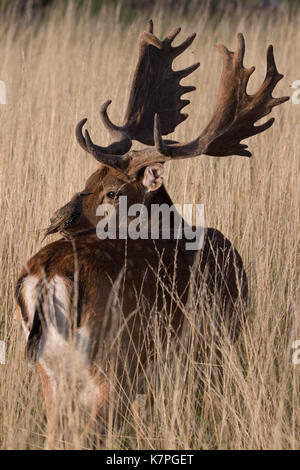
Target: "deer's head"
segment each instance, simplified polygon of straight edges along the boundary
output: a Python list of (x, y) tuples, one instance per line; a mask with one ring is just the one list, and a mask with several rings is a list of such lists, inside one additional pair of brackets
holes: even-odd
[(81, 226), (84, 228), (95, 227), (100, 218), (96, 214), (96, 210), (102, 204), (112, 204), (118, 214), (119, 201), (122, 196), (126, 196), (128, 206), (138, 203), (148, 206), (159, 193), (158, 189), (163, 190), (162, 186), (163, 180), (163, 165), (157, 164), (149, 165), (137, 169), (134, 173), (130, 173), (119, 171), (115, 168), (111, 168), (102, 164), (98, 170), (89, 177), (86, 183), (85, 190), (92, 194), (83, 202), (82, 221)]

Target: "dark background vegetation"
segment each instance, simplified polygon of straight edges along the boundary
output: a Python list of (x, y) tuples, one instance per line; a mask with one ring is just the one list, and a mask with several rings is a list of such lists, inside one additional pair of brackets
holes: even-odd
[[(73, 0), (80, 10), (81, 7), (91, 7), (92, 14), (97, 14), (103, 6), (110, 8), (120, 8), (120, 18), (124, 20), (132, 19), (140, 14), (153, 11), (163, 6), (166, 12), (169, 10), (173, 12), (177, 11), (179, 16), (186, 15), (192, 15), (200, 9), (208, 10), (212, 16), (220, 14), (225, 11), (241, 9), (246, 13), (259, 13), (266, 9), (282, 11), (283, 10), (293, 13), (300, 5), (300, 0)], [(67, 5), (68, 0), (0, 0), (0, 11), (7, 13), (38, 15), (45, 13), (51, 5)]]

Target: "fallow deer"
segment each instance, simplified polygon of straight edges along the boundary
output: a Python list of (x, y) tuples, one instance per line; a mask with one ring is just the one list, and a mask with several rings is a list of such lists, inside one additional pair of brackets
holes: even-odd
[[(187, 300), (191, 269), (195, 264), (205, 279), (208, 295), (218, 297), (220, 312), (229, 319), (232, 337), (236, 336), (242, 315), (236, 304), (247, 299), (247, 280), (241, 257), (229, 241), (217, 229), (206, 229), (204, 245), (201, 251), (189, 253), (184, 248), (183, 240), (99, 240), (94, 232), (99, 219), (96, 214), (97, 207), (104, 202), (111, 202), (117, 208), (119, 195), (127, 195), (128, 203), (143, 202), (148, 208), (152, 203), (173, 205), (163, 183), (163, 164), (167, 161), (204, 155), (224, 157), (232, 155), (251, 156), (242, 140), (267, 130), (274, 122), (273, 118), (263, 124), (255, 126), (256, 122), (271, 112), (273, 107), (287, 101), (287, 97), (273, 98), (271, 93), (282, 76), (276, 68), (271, 45), (267, 52), (267, 72), (263, 84), (253, 96), (246, 93), (247, 83), (255, 68), (244, 69), (243, 62), (245, 50), (244, 37), (239, 33), (237, 51), (233, 53), (223, 46), (216, 45), (223, 57), (223, 71), (215, 109), (211, 119), (199, 137), (185, 144), (164, 141), (162, 136), (171, 133), (187, 116), (179, 112), (189, 102), (181, 99), (181, 95), (195, 89), (180, 85), (180, 80), (194, 71), (200, 64), (178, 71), (172, 71), (172, 61), (194, 41), (195, 35), (190, 36), (179, 46), (173, 48), (172, 43), (181, 28), (175, 29), (161, 42), (154, 34), (151, 20), (140, 40), (140, 54), (133, 81), (124, 125), (119, 127), (112, 123), (107, 114), (108, 101), (102, 106), (101, 115), (114, 140), (108, 147), (101, 147), (93, 143), (88, 132), (82, 133), (86, 118), (76, 126), (76, 136), (80, 145), (100, 163), (100, 167), (87, 181), (84, 192), (93, 194), (83, 200), (81, 214), (74, 229), (69, 229), (70, 239), (57, 241), (44, 247), (26, 264), (17, 283), (16, 298), (24, 327), (28, 335), (27, 352), (30, 361), (38, 365), (46, 402), (48, 421), (53, 422), (53, 411), (60, 387), (66, 387), (74, 371), (80, 403), (90, 410), (92, 419), (106, 428), (109, 405), (114, 392), (120, 403), (116, 409), (120, 415), (136, 389), (131, 385), (138, 382), (138, 371), (144, 368), (151, 352), (151, 330), (156, 312), (160, 312), (162, 324), (170, 324), (173, 332), (180, 334), (184, 318), (182, 310)], [(132, 139), (150, 146), (142, 150), (131, 150)]]

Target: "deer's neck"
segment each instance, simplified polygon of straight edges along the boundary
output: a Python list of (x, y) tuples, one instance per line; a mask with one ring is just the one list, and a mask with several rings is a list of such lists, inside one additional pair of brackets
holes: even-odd
[(152, 201), (151, 199), (151, 204), (162, 204), (164, 203), (168, 205), (168, 206), (172, 206), (173, 204), (173, 203), (164, 185), (162, 185), (153, 197)]

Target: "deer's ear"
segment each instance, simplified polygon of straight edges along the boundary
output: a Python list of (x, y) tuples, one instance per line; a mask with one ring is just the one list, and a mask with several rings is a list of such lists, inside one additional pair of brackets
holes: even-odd
[(149, 191), (155, 191), (160, 188), (163, 182), (163, 166), (161, 165), (152, 165), (145, 168), (143, 179), (143, 184), (147, 189)]

